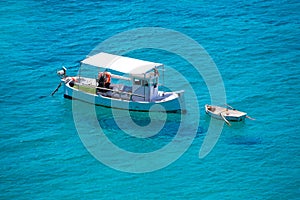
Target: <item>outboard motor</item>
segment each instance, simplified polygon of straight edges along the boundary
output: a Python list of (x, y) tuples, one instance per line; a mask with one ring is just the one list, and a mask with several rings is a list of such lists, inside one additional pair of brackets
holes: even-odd
[(65, 78), (66, 77), (66, 73), (67, 69), (63, 66), (61, 70), (57, 71), (57, 75), (61, 78)]

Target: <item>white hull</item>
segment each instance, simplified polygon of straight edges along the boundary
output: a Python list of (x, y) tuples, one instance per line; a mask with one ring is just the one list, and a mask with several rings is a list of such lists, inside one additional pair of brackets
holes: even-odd
[[(72, 87), (67, 83), (64, 83), (64, 97), (66, 98), (79, 100), (96, 105), (97, 106), (110, 107), (120, 109), (130, 110), (137, 111), (143, 111), (147, 112), (152, 111), (165, 111), (170, 112), (185, 111), (183, 96), (183, 91), (175, 92), (163, 92), (165, 93), (159, 92), (163, 95), (160, 101), (153, 101), (149, 102), (145, 101), (131, 101), (127, 99), (107, 97), (102, 95), (87, 93), (77, 89), (76, 86)], [(159, 106), (153, 106), (156, 105), (161, 105), (163, 108)]]
[[(167, 92), (159, 91), (159, 79), (160, 75), (159, 70), (164, 64), (147, 61), (101, 52), (100, 53), (87, 57), (81, 61), (81, 67), (78, 76), (74, 77), (67, 76), (66, 73), (67, 69), (63, 66), (62, 70), (57, 71), (57, 75), (60, 77), (64, 87), (64, 97), (72, 99), (76, 99), (96, 105), (121, 109), (139, 111), (160, 111), (175, 112), (180, 110), (185, 112), (185, 107), (183, 97), (184, 91)], [(53, 94), (57, 91), (58, 87), (53, 93)]]

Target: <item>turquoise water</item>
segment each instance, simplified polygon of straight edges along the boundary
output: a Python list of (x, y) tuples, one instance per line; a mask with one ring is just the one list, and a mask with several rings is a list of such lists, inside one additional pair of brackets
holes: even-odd
[[(156, 199), (299, 199), (300, 173), (299, 146), (300, 98), (300, 59), (300, 30), (299, 17), (300, 3), (296, 1), (224, 1), (219, 3), (214, 1), (145, 2), (141, 1), (136, 2), (116, 1), (109, 2), (87, 1), (26, 1), (0, 1), (0, 44), (1, 50), (0, 109), (1, 113), (0, 136), (0, 199), (7, 199)], [(205, 158), (199, 159), (199, 151), (211, 120), (204, 114), (203, 105), (210, 102), (208, 90), (201, 78), (187, 69), (187, 63), (177, 57), (175, 62), (167, 59), (171, 55), (166, 52), (151, 50), (151, 56), (143, 51), (139, 51), (132, 55), (141, 58), (145, 58), (175, 66), (179, 71), (188, 73), (191, 84), (197, 88), (197, 95), (201, 109), (200, 123), (193, 144), (178, 160), (164, 168), (153, 172), (137, 174), (122, 172), (112, 169), (95, 159), (83, 145), (75, 127), (72, 112), (72, 101), (63, 98), (61, 89), (53, 97), (49, 96), (59, 82), (55, 72), (63, 65), (68, 66), (70, 75), (77, 72), (79, 62), (99, 43), (118, 33), (140, 27), (162, 27), (180, 32), (192, 38), (204, 47), (216, 64), (223, 78), (228, 103), (246, 112), (257, 120), (238, 124), (229, 127), (225, 126), (215, 147)], [(173, 132), (178, 126), (178, 120), (171, 118), (164, 130), (158, 136), (145, 139), (132, 141), (118, 131), (108, 109), (100, 107), (97, 111), (100, 125), (111, 134), (111, 139), (121, 147), (133, 151), (151, 151), (164, 145), (174, 137)], [(137, 124), (148, 124), (146, 117), (133, 114)]]

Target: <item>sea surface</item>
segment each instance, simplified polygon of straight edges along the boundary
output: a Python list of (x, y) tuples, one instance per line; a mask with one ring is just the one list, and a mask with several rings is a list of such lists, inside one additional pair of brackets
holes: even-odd
[[(0, 173), (0, 199), (300, 199), (300, 193), (300, 11), (300, 2), (296, 0), (202, 1), (118, 1), (72, 0), (66, 1), (6, 0), (0, 2)], [(84, 59), (98, 44), (117, 34), (143, 27), (157, 27), (175, 31), (185, 35), (200, 44), (208, 53), (216, 65), (224, 83), (227, 102), (234, 107), (247, 113), (256, 120), (247, 120), (241, 123), (234, 123), (231, 127), (224, 125), (222, 132), (211, 152), (203, 158), (199, 158), (199, 151), (210, 125), (210, 118), (204, 114), (204, 105), (211, 102), (209, 91), (202, 77), (192, 71), (189, 63), (179, 56), (169, 52), (150, 48), (131, 52), (130, 56), (162, 63), (173, 67), (188, 78), (190, 84), (196, 92), (198, 105), (187, 104), (189, 111), (198, 106), (200, 110), (197, 132), (191, 146), (177, 159), (161, 169), (143, 173), (131, 173), (114, 169), (97, 160), (83, 144), (74, 121), (72, 101), (63, 97), (62, 87), (54, 96), (50, 95), (60, 82), (55, 71), (66, 65), (69, 75), (78, 73), (80, 59)], [(133, 152), (150, 152), (160, 148), (172, 141), (181, 121), (174, 114), (167, 118), (166, 126), (156, 136), (133, 139), (119, 129), (109, 108), (96, 108), (98, 123), (114, 143), (123, 149)], [(132, 113), (135, 123), (140, 126), (146, 126), (149, 122), (149, 116), (144, 113)], [(94, 124), (89, 130), (93, 135)], [(130, 36), (126, 42), (131, 42)]]

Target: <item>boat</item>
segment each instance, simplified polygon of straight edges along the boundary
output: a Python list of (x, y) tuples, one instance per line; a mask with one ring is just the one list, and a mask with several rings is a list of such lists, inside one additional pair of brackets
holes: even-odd
[(226, 105), (226, 107), (211, 105), (206, 104), (205, 107), (205, 112), (212, 117), (218, 119), (223, 120), (229, 125), (230, 125), (230, 121), (234, 121), (236, 122), (243, 121), (247, 116), (248, 118), (247, 113), (240, 111), (237, 110), (228, 105)]
[[(102, 52), (86, 58), (80, 62), (80, 69), (78, 75), (73, 77), (66, 74), (67, 69), (63, 66), (62, 70), (57, 71), (57, 75), (61, 78), (60, 84), (52, 94), (53, 95), (62, 84), (64, 87), (64, 97), (70, 99), (75, 99), (101, 106), (136, 111), (162, 111), (161, 105), (166, 112), (172, 112), (185, 111), (184, 102), (184, 90), (176, 91), (161, 91), (159, 90), (161, 86), (159, 80), (161, 70), (164, 74), (164, 65), (160, 63), (151, 62), (128, 57), (110, 54), (105, 52)], [(91, 70), (92, 68), (97, 70)]]

